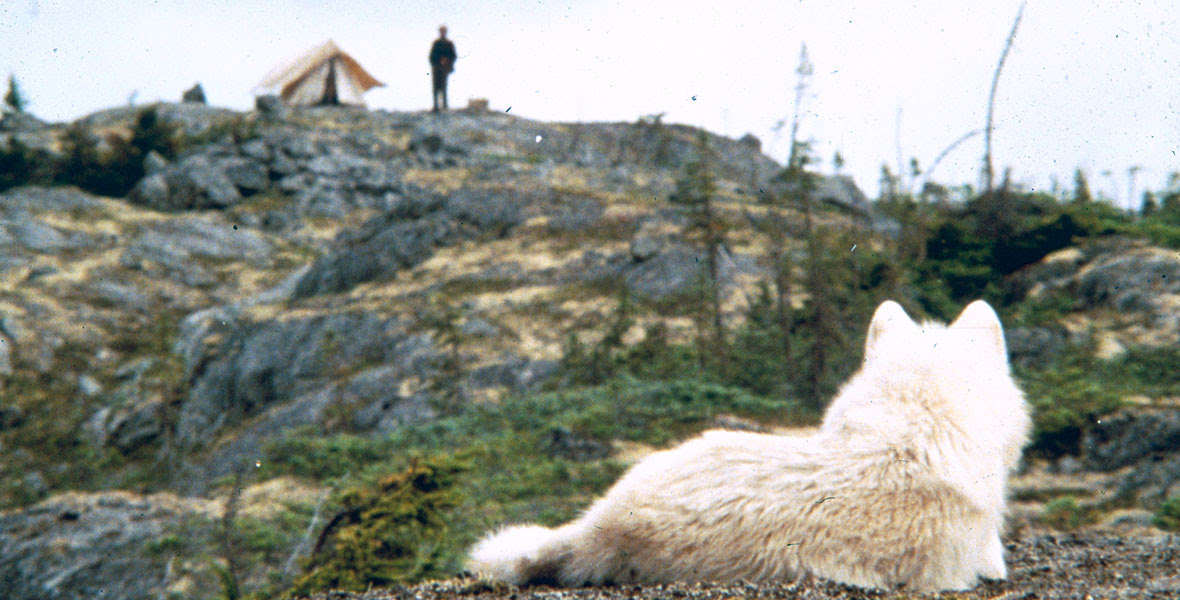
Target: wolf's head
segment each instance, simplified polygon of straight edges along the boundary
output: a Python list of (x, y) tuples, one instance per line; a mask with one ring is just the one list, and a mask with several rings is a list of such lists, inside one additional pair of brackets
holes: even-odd
[(897, 302), (887, 301), (879, 306), (872, 317), (866, 337), (864, 364), (835, 397), (824, 420), (824, 430), (862, 437), (867, 443), (914, 445), (949, 461), (996, 465), (1001, 472), (1016, 467), (1029, 430), (1028, 408), (1010, 373), (1002, 325), (994, 310), (982, 300), (969, 304), (951, 325), (914, 322)]
[(895, 360), (913, 363), (915, 353), (931, 353), (926, 358), (938, 363), (964, 359), (980, 368), (998, 369), (1006, 373), (1008, 369), (1008, 359), (1002, 326), (994, 310), (984, 300), (976, 300), (967, 306), (950, 326), (927, 322), (920, 325), (914, 322), (897, 302), (885, 301), (876, 309), (869, 325), (865, 346), (865, 362), (888, 362)]

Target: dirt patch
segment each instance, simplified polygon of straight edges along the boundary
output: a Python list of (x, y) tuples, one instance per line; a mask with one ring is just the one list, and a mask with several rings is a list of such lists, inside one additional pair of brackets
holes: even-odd
[(565, 589), (540, 586), (521, 588), (490, 585), (465, 579), (426, 583), (414, 587), (356, 593), (332, 592), (312, 597), (321, 600), (447, 600), (459, 598), (477, 599), (546, 600), (651, 599), (713, 600), (729, 598), (800, 599), (841, 599), (864, 598), (895, 600), (914, 598), (937, 598), (941, 600), (991, 600), (1099, 598), (1170, 599), (1180, 597), (1180, 536), (1163, 534), (1127, 536), (1111, 531), (1098, 529), (1074, 534), (1034, 534), (1007, 541), (1009, 580), (985, 581), (969, 591), (926, 595), (907, 594), (903, 591), (866, 590), (819, 580), (805, 580), (788, 583), (754, 584), (743, 583), (640, 586), (613, 586)]

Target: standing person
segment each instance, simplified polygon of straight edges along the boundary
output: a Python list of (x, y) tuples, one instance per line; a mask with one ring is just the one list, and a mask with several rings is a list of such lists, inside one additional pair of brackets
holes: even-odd
[(439, 38), (435, 40), (431, 48), (429, 59), (431, 65), (433, 86), (433, 112), (438, 112), (440, 108), (440, 94), (442, 110), (448, 110), (447, 95), (447, 78), (454, 69), (454, 63), (457, 57), (454, 44), (446, 37), (448, 28), (444, 25), (439, 27)]

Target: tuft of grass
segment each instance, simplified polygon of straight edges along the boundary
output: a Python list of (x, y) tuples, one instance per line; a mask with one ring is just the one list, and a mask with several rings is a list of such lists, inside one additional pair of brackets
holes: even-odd
[(1045, 489), (1032, 489), (1018, 490), (1012, 494), (1011, 500), (1017, 502), (1048, 502), (1063, 497), (1075, 498), (1092, 496), (1092, 492), (1083, 488), (1061, 487), (1054, 487)]
[(1096, 522), (1096, 516), (1094, 510), (1080, 506), (1075, 498), (1071, 496), (1064, 496), (1048, 502), (1045, 506), (1040, 517), (1043, 522), (1053, 528), (1066, 531), (1072, 531), (1082, 526)]
[(1180, 494), (1172, 497), (1163, 502), (1153, 517), (1153, 524), (1162, 529), (1168, 531), (1176, 532), (1180, 531)]
[(184, 539), (179, 535), (173, 533), (169, 533), (148, 541), (144, 545), (144, 549), (147, 554), (154, 556), (162, 556), (172, 554), (177, 554), (186, 549), (188, 545)]

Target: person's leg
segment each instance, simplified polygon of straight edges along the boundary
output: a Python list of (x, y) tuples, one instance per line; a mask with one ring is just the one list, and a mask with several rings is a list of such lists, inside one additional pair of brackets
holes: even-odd
[(441, 90), (440, 81), (440, 74), (437, 70), (432, 70), (432, 103), (433, 105), (432, 112), (439, 112), (439, 95)]

